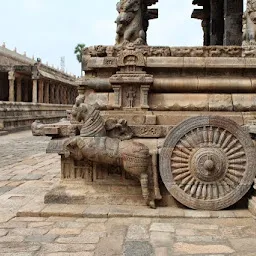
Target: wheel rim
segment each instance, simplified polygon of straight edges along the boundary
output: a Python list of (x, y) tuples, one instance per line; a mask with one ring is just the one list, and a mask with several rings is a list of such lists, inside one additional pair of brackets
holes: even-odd
[(160, 171), (163, 182), (171, 195), (183, 204), (191, 208), (217, 210), (225, 208), (235, 203), (245, 195), (251, 186), (255, 177), (256, 155), (254, 146), (249, 134), (244, 131), (238, 124), (229, 119), (221, 117), (194, 117), (183, 122), (170, 131), (166, 139), (160, 155)]

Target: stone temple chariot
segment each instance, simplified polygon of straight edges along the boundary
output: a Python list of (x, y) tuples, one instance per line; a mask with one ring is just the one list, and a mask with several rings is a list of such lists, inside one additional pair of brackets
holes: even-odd
[(125, 205), (147, 205), (151, 207), (177, 205), (176, 200), (189, 208), (208, 210), (218, 210), (230, 207), (242, 200), (249, 204), (249, 209), (256, 214), (256, 203), (252, 186), (255, 178), (256, 170), (255, 128), (256, 106), (256, 45), (255, 41), (256, 21), (256, 1), (248, 0), (247, 9), (243, 13), (243, 0), (194, 0), (192, 3), (203, 7), (193, 11), (192, 18), (202, 19), (202, 26), (204, 33), (204, 47), (167, 47), (147, 45), (147, 32), (150, 20), (158, 17), (158, 10), (151, 7), (159, 1), (155, 0), (120, 0), (117, 5), (118, 16), (115, 21), (117, 26), (115, 46), (94, 46), (86, 48), (83, 53), (82, 68), (86, 75), (78, 81), (78, 96), (67, 121), (45, 126), (44, 133), (52, 138), (46, 152), (61, 154), (61, 182), (45, 196), (45, 203), (91, 204), (98, 205), (106, 204)]

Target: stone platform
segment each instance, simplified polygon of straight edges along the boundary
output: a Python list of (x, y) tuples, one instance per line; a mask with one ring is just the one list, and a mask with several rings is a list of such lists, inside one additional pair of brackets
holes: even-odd
[[(43, 201), (46, 193), (50, 191), (59, 179), (60, 171), (60, 157), (55, 154), (44, 154), (49, 138), (45, 137), (32, 137), (30, 130), (1, 136), (0, 145), (0, 244), (1, 251), (0, 255), (43, 256), (81, 256), (153, 256), (210, 255), (255, 256), (256, 236), (256, 221), (247, 210), (240, 209), (215, 212), (203, 211), (195, 211), (186, 209), (168, 208), (159, 207), (155, 210), (144, 207), (115, 206), (109, 207), (105, 206), (69, 205), (45, 205)], [(42, 216), (40, 217), (16, 217), (18, 216)]]

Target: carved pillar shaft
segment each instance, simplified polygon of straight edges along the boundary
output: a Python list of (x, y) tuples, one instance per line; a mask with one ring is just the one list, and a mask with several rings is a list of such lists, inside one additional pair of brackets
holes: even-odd
[(38, 98), (38, 80), (37, 79), (33, 79), (33, 83), (32, 96), (33, 94), (32, 98), (32, 102), (37, 103), (38, 101), (37, 96)]
[(44, 103), (49, 103), (49, 82), (45, 82), (44, 87)]
[(9, 101), (10, 101), (14, 102), (15, 100), (15, 73), (14, 71), (10, 71), (8, 74), (9, 84)]
[(28, 83), (29, 83), (28, 79), (24, 79), (24, 100), (23, 98), (24, 102), (28, 102), (29, 98), (28, 100), (29, 91), (29, 87)]
[(53, 104), (54, 102), (54, 86), (51, 82), (50, 87), (50, 103)]
[(122, 105), (122, 87), (119, 85), (113, 85), (112, 88), (113, 86), (114, 94), (114, 106), (112, 106), (116, 109), (120, 109)]
[(39, 95), (39, 100), (38, 98), (39, 102), (39, 103), (43, 103), (44, 101), (44, 82), (41, 78), (41, 80), (39, 80), (39, 91), (38, 89)]
[(223, 4), (223, 0), (210, 0), (210, 44), (213, 45), (223, 45), (223, 41), (224, 25)]
[(17, 89), (17, 93), (16, 91), (17, 95), (17, 99), (15, 99), (19, 102), (23, 101), (22, 100), (22, 84), (21, 83), (22, 81), (20, 77), (18, 80), (17, 78), (17, 85), (16, 83)]
[(242, 45), (242, 25), (243, 5), (243, 0), (224, 0), (224, 18), (225, 22), (224, 31), (224, 45), (238, 45), (238, 46)]
[(142, 85), (141, 88), (141, 96), (140, 94), (141, 98), (140, 100), (141, 102), (141, 108), (143, 109), (147, 109), (149, 108), (148, 101), (148, 94), (150, 86), (151, 85)]

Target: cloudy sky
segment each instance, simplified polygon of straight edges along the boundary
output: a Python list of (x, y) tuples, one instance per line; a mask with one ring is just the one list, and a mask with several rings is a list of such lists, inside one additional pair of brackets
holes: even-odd
[[(79, 43), (85, 43), (87, 46), (100, 44), (107, 45), (114, 44), (115, 34), (115, 21), (117, 14), (115, 7), (118, 0), (30, 0), (0, 0), (1, 6), (0, 25), (1, 23), (0, 43), (5, 42), (7, 48), (12, 49), (16, 46), (18, 52), (22, 53), (26, 51), (28, 56), (40, 57), (44, 63), (48, 63), (55, 66), (60, 66), (60, 60), (62, 56), (65, 56), (66, 67), (67, 71), (77, 75), (80, 75), (80, 67), (73, 53), (75, 46)], [(160, 0), (158, 5), (159, 11), (159, 19), (151, 21), (148, 33), (148, 44), (153, 45), (178, 46), (188, 46), (202, 45), (202, 34), (200, 21), (191, 19), (190, 16), (193, 9), (192, 0)]]

